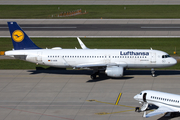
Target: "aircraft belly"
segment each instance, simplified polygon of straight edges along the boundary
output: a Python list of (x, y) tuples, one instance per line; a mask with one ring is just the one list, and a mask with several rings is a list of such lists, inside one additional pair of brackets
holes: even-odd
[(155, 65), (147, 64), (128, 64), (128, 68), (156, 68), (157, 67), (155, 63)]
[(71, 66), (73, 67), (76, 66), (76, 61), (67, 61), (70, 67)]

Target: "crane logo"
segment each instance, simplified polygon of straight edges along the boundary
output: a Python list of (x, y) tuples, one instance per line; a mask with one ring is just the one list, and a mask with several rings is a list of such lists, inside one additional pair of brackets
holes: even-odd
[(15, 30), (12, 35), (13, 40), (16, 42), (21, 42), (24, 38), (24, 33), (20, 30)]

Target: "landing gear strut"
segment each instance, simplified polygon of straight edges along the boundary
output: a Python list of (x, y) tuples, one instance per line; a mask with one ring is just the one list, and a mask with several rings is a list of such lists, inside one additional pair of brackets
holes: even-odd
[(140, 112), (140, 107), (136, 107), (135, 110), (135, 112)]
[(151, 69), (152, 77), (156, 77), (155, 71), (154, 68)]
[(97, 75), (99, 75), (99, 71), (96, 70), (96, 72), (95, 70), (91, 76), (90, 75), (91, 79), (96, 79)]

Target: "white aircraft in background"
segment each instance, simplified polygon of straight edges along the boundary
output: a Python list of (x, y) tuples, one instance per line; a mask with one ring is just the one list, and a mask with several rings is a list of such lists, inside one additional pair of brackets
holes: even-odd
[[(165, 112), (169, 112), (171, 113), (171, 117), (174, 117), (175, 116), (175, 112), (180, 112), (180, 95), (168, 93), (156, 91), (150, 90), (145, 90), (143, 91), (139, 94), (138, 94), (133, 98), (138, 101), (142, 104), (142, 106), (140, 110), (138, 106), (136, 109), (136, 111), (139, 110), (144, 112), (143, 117), (147, 117), (146, 118), (157, 115), (167, 113)], [(155, 109), (154, 111), (147, 114), (146, 113), (146, 109), (147, 109), (149, 104), (151, 104), (155, 105), (159, 107), (156, 111)]]
[(50, 49), (42, 49), (35, 45), (32, 41), (26, 34), (19, 26), (16, 22), (8, 22), (8, 24), (14, 48), (13, 50), (7, 51), (5, 53), (6, 56), (10, 56), (19, 59), (39, 64), (56, 67), (63, 68), (84, 68), (93, 69), (94, 71), (92, 75), (91, 76), (92, 79), (95, 79), (97, 75), (98, 75), (100, 70), (104, 70), (107, 75), (107, 76), (114, 77), (121, 77), (123, 76), (123, 72), (125, 68), (151, 68), (152, 74), (152, 76), (155, 76), (154, 71), (155, 73), (154, 68), (159, 68), (172, 66), (176, 64), (178, 62), (173, 58), (171, 57), (166, 53), (162, 51), (149, 49), (94, 49), (90, 49), (85, 46), (81, 40), (77, 37), (78, 40), (82, 49), (63, 49), (59, 47), (57, 47)]

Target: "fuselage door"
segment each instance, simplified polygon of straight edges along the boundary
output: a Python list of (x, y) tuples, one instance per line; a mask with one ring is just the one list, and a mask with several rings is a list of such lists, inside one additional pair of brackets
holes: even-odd
[(37, 62), (40, 62), (38, 63), (42, 62), (42, 52), (37, 52)]
[(144, 93), (143, 96), (143, 101), (146, 102), (147, 102), (146, 99), (147, 93)]
[(104, 59), (105, 64), (109, 64), (111, 61), (111, 55), (106, 55), (105, 54)]

